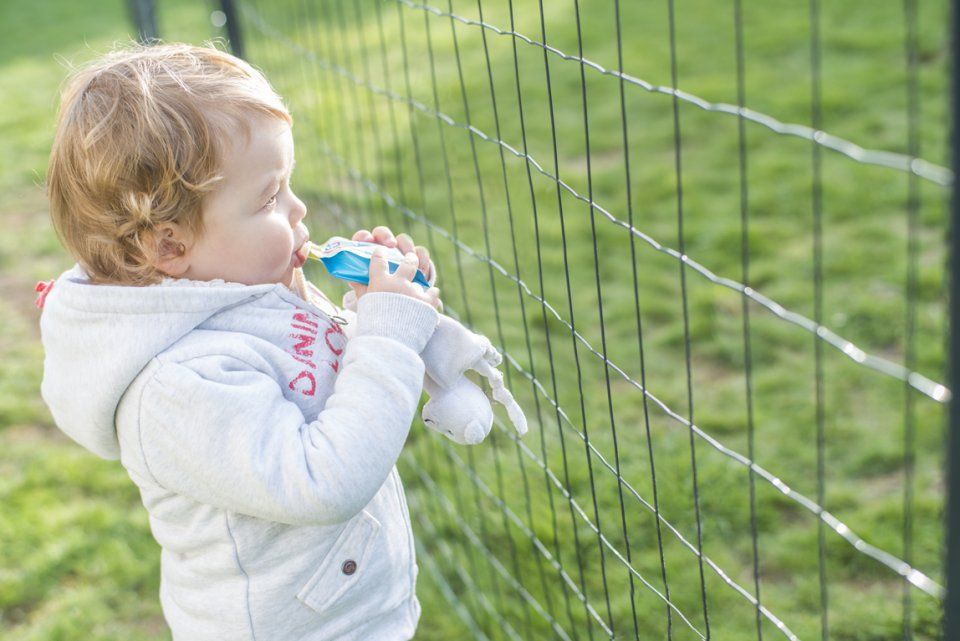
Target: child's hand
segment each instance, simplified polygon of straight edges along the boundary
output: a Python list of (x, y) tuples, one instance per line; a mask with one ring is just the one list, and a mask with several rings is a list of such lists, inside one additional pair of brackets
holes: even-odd
[(439, 297), (439, 288), (433, 287), (425, 291), (420, 285), (412, 282), (417, 269), (418, 259), (416, 254), (412, 252), (406, 253), (404, 260), (391, 275), (389, 271), (384, 249), (377, 247), (371, 256), (369, 274), (369, 285), (350, 282), (350, 286), (354, 289), (357, 300), (367, 293), (374, 292), (390, 292), (402, 294), (422, 301), (442, 312), (442, 304)]
[(376, 226), (372, 232), (362, 229), (353, 234), (351, 240), (365, 242), (371, 242), (392, 248), (397, 248), (405, 255), (410, 252), (414, 252), (419, 260), (418, 268), (427, 278), (435, 283), (432, 272), (434, 266), (430, 260), (428, 251), (426, 247), (414, 244), (412, 237), (405, 233), (400, 233), (396, 238), (388, 226)]

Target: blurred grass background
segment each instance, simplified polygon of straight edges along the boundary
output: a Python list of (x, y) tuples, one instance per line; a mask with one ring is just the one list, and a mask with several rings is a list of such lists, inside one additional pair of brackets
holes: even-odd
[[(508, 358), (501, 368), (531, 425), (520, 447), (506, 421), (475, 449), (451, 446), (416, 421), (401, 463), (422, 566), (417, 590), (425, 609), (417, 638), (551, 638), (550, 618), (573, 639), (606, 636), (553, 566), (555, 561), (618, 638), (693, 639), (698, 636), (615, 557), (616, 549), (654, 588), (665, 593), (655, 518), (598, 458), (600, 454), (652, 506), (652, 451), (660, 513), (695, 548), (697, 540), (689, 430), (651, 403), (645, 412), (641, 390), (611, 369), (608, 389), (603, 359), (572, 338), (570, 327), (634, 381), (642, 381), (636, 307), (642, 318), (643, 371), (650, 393), (730, 449), (748, 454), (742, 297), (687, 269), (682, 285), (679, 262), (636, 239), (636, 300), (629, 233), (538, 173), (528, 182), (524, 161), (462, 128), (439, 122), (433, 110), (523, 150), (554, 174), (552, 133), (542, 48), (516, 42), (525, 131), (521, 132), (512, 39), (397, 0), (262, 1), (242, 3), (248, 59), (266, 72), (294, 113), (298, 166), (293, 186), (308, 203), (314, 241), (385, 223), (430, 247), (447, 311), (489, 337)], [(42, 189), (64, 59), (82, 62), (135, 33), (120, 2), (43, 1), (0, 5), (0, 135), (0, 221), (0, 323), (0, 639), (169, 639), (159, 608), (159, 554), (138, 495), (121, 466), (96, 459), (58, 433), (38, 395), (42, 365), (33, 284), (71, 266), (50, 227)], [(741, 282), (741, 198), (737, 118), (680, 103), (682, 203), (678, 203), (672, 99), (626, 86), (632, 190), (627, 198), (618, 81), (589, 69), (585, 72), (590, 150), (586, 153), (580, 65), (549, 54), (559, 177), (624, 221), (669, 247), (678, 248), (678, 209), (682, 205), (685, 253), (719, 275)], [(871, 354), (905, 363), (908, 175), (822, 150), (823, 323)], [(866, 541), (903, 559), (906, 393), (903, 383), (862, 367), (824, 344), (824, 506)], [(823, 130), (870, 148), (907, 152), (907, 87), (902, 6), (836, 0), (821, 3)], [(791, 310), (814, 318), (812, 144), (746, 124), (749, 285)], [(751, 302), (749, 318), (756, 462), (806, 497), (818, 497), (814, 337)], [(756, 511), (762, 604), (802, 639), (822, 638), (817, 518), (764, 480), (756, 479)], [(811, 124), (810, 16), (808, 4), (774, 0), (743, 7), (746, 106), (789, 123)], [(862, 641), (903, 638), (903, 581), (828, 529), (825, 550), (829, 638)], [(695, 448), (703, 552), (749, 593), (755, 591), (748, 470), (698, 438)], [(681, 89), (711, 101), (737, 103), (733, 3), (675, 0), (677, 69)], [(944, 377), (946, 188), (921, 184), (914, 369), (939, 382)], [(941, 584), (944, 416), (940, 404), (911, 391), (916, 453), (911, 505), (914, 566)], [(712, 639), (757, 639), (756, 609), (707, 566), (703, 590), (696, 555), (664, 526), (663, 554), (671, 602), (704, 635), (704, 591)], [(920, 157), (945, 165), (947, 61), (945, 0), (918, 0)], [(624, 72), (658, 85), (671, 85), (667, 3), (622, 3)], [(618, 68), (613, 0), (596, 0), (581, 5), (583, 56), (609, 69)], [(208, 3), (162, 0), (158, 12), (161, 37), (198, 43), (214, 35)], [(579, 47), (572, 2), (548, 2), (544, 21), (549, 45), (574, 56)], [(939, 601), (910, 588), (909, 638), (938, 639)], [(516, 32), (541, 40), (538, 3), (514, 1)], [(487, 0), (482, 21), (507, 30), (510, 5)], [(480, 22), (477, 3), (435, 1), (436, 9)], [(345, 289), (311, 264), (308, 275), (333, 297)], [(684, 298), (689, 322), (691, 406), (687, 386)], [(534, 298), (489, 264), (487, 256), (527, 285)], [(604, 534), (604, 545), (560, 487)], [(762, 620), (764, 638), (783, 637), (766, 617)], [(530, 542), (532, 531), (553, 561)], [(543, 310), (541, 296), (564, 321)], [(493, 110), (487, 54), (497, 103)]]

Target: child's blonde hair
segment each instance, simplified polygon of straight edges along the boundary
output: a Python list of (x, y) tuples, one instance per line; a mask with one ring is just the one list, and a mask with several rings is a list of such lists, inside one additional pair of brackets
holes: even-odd
[(131, 42), (73, 71), (61, 96), (57, 129), (48, 166), (47, 188), (53, 225), (61, 241), (94, 281), (141, 285), (158, 283), (164, 275), (151, 264), (163, 251), (159, 227), (165, 223), (177, 223), (192, 237), (200, 237), (204, 228), (201, 213), (202, 196), (215, 188), (226, 144), (238, 131), (249, 137), (249, 116), (260, 114), (278, 117), (292, 124), (290, 113), (264, 76), (248, 63), (209, 44), (204, 47), (172, 43), (147, 46)]

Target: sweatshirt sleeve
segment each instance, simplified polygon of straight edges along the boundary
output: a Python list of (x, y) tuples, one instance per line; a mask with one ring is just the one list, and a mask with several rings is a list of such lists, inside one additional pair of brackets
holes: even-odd
[(424, 367), (418, 353), (434, 330), (438, 313), (429, 305), (408, 297), (378, 293), (360, 300), (356, 333), (347, 343), (333, 392), (314, 422), (307, 422), (298, 405), (286, 399), (276, 378), (236, 356), (211, 355), (160, 365), (143, 391), (140, 416), (140, 444), (144, 461), (157, 484), (202, 503), (264, 519), (293, 524), (333, 524), (346, 521), (368, 504), (391, 472), (406, 440), (422, 391)]

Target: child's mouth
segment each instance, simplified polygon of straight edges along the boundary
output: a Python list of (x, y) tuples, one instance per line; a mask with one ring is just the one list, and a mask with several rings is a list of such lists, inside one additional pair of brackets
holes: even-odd
[(301, 268), (306, 261), (309, 251), (309, 243), (304, 243), (294, 254), (294, 268)]

